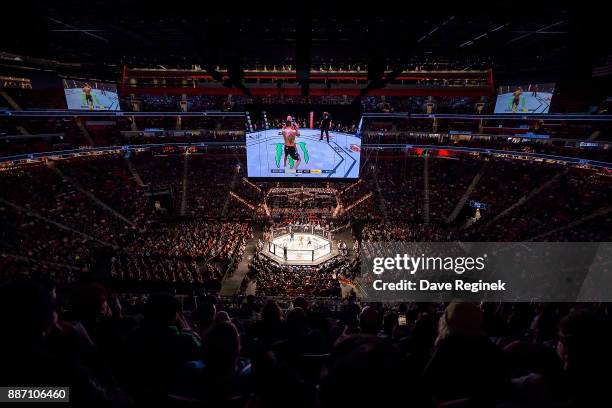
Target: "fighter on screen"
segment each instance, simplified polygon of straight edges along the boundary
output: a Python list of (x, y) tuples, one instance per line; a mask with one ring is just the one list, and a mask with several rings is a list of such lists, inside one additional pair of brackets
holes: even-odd
[(298, 133), (298, 137), (299, 135), (299, 126), (295, 118), (290, 115), (287, 116), (287, 121), (291, 123), (292, 128), (296, 130)]
[(284, 139), (284, 156), (283, 167), (286, 168), (287, 162), (288, 157), (290, 157), (295, 161), (293, 167), (294, 170), (297, 170), (301, 160), (299, 153), (297, 151), (296, 144), (295, 140), (299, 134), (299, 133), (296, 127), (291, 121), (292, 120), (287, 120), (284, 127), (281, 131)]
[(279, 128), (271, 131), (267, 129), (253, 132), (247, 136), (247, 161), (249, 177), (274, 177), (335, 178), (353, 178), (358, 177), (360, 152), (360, 138), (347, 133), (335, 132), (330, 128), (330, 139), (328, 143), (320, 140), (321, 127), (312, 128), (299, 126), (299, 121), (295, 120), (293, 116), (285, 114), (282, 118)]
[(516, 112), (518, 108), (520, 102), (520, 98), (523, 92), (521, 87), (518, 87), (514, 92), (513, 94), (512, 109), (513, 112)]
[(94, 105), (93, 98), (91, 92), (92, 92), (92, 88), (89, 83), (85, 83), (85, 84), (82, 90), (85, 96), (86, 101), (89, 108), (90, 109), (94, 109)]

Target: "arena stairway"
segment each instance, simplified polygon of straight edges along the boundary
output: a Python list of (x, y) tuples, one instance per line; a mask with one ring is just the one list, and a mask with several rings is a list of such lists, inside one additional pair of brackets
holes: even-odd
[(94, 146), (95, 148), (95, 143), (92, 138), (89, 132), (79, 117), (75, 116), (74, 119), (77, 126), (80, 130), (82, 135), (87, 141), (90, 146)]
[(238, 294), (242, 283), (249, 270), (249, 263), (252, 259), (255, 253), (258, 240), (262, 235), (262, 231), (254, 229), (253, 237), (248, 240), (246, 244), (246, 248), (242, 257), (242, 258), (234, 272), (225, 276), (223, 280), (220, 292), (220, 296), (232, 296)]
[(446, 223), (448, 224), (454, 221), (460, 212), (463, 208), (469, 197), (475, 189), (481, 179), (486, 171), (490, 163), (489, 161), (486, 161), (475, 176), (470, 184), (459, 200), (457, 204), (454, 208), (452, 212), (446, 219)]
[(373, 174), (373, 178), (375, 187), (377, 192), (377, 200), (379, 208), (383, 216), (383, 220), (387, 221), (388, 217), (386, 207), (386, 202), (379, 183), (378, 176), (377, 168), (375, 167)]
[(541, 240), (545, 238), (549, 235), (557, 232), (572, 228), (591, 220), (595, 218), (602, 217), (612, 212), (612, 206), (609, 206), (599, 209), (588, 215), (573, 221), (567, 224), (553, 229), (544, 233), (537, 235), (526, 240), (526, 242), (534, 241), (536, 242)]
[(185, 153), (183, 165), (182, 187), (181, 194), (181, 198), (180, 215), (185, 217), (187, 209), (187, 203), (189, 171), (189, 159), (190, 155)]
[(512, 211), (521, 206), (553, 185), (559, 179), (569, 173), (569, 169), (567, 168), (561, 171), (538, 187), (534, 189), (524, 196), (491, 219), (485, 224), (485, 228), (487, 228), (494, 224), (501, 218), (512, 212)]
[(136, 224), (104, 202), (97, 197), (90, 191), (84, 187), (73, 178), (69, 177), (65, 174), (56, 166), (54, 162), (50, 161), (46, 163), (50, 169), (56, 172), (64, 181), (68, 183), (99, 206), (112, 214), (116, 217), (129, 225), (134, 228), (139, 228)]
[(429, 172), (429, 155), (426, 153), (424, 156), (424, 164), (423, 171), (424, 175), (423, 179), (424, 185), (424, 191), (423, 204), (424, 222), (426, 224), (430, 222), (430, 201), (429, 199), (430, 195)]

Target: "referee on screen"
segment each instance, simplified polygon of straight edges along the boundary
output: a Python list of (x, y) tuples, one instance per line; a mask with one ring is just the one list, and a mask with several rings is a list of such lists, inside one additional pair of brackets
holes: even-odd
[(326, 134), (327, 143), (329, 143), (329, 130), (332, 124), (330, 115), (328, 112), (324, 112), (320, 123), (321, 134), (319, 140), (322, 141), (324, 133)]

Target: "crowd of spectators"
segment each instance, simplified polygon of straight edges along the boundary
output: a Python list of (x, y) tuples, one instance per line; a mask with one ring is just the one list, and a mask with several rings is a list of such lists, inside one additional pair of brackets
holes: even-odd
[(380, 202), (373, 196), (373, 192), (376, 191), (376, 186), (368, 176), (372, 174), (367, 170), (371, 167), (362, 166), (362, 172), (365, 172), (359, 180), (339, 190), (338, 199), (343, 208), (344, 214), (353, 219), (364, 220), (379, 219), (385, 215), (381, 213)]
[(251, 227), (245, 223), (219, 223), (198, 221), (165, 224), (152, 228), (140, 235), (126, 246), (117, 257), (113, 257), (111, 267), (111, 277), (129, 281), (179, 283), (194, 283), (218, 289), (226, 272), (231, 273), (236, 267), (244, 252), (246, 242), (252, 235)]
[[(611, 185), (609, 178), (593, 174), (576, 176), (575, 174), (560, 172), (557, 177), (549, 179), (545, 189), (539, 194), (531, 198), (528, 205), (517, 208), (498, 219), (485, 229), (475, 229), (475, 237), (483, 234), (496, 240), (519, 241), (531, 239), (553, 241), (608, 241), (612, 237), (612, 233), (592, 223), (585, 225), (581, 225), (582, 220), (587, 220), (603, 208), (602, 203), (606, 202)], [(610, 218), (608, 214), (598, 217), (600, 224)], [(567, 227), (572, 223), (578, 223), (573, 227)], [(548, 235), (552, 230), (554, 235)], [(557, 227), (562, 230), (556, 232)]]
[(384, 212), (388, 219), (408, 221), (423, 220), (424, 203), (424, 167), (425, 163), (423, 158), (398, 155), (393, 155), (385, 158), (377, 158), (376, 164), (365, 170), (372, 175), (370, 183), (374, 182), (374, 187), (377, 194), (376, 200), (379, 206), (379, 212)]
[[(555, 406), (571, 407), (598, 406), (607, 396), (602, 370), (609, 366), (610, 316), (607, 305), (563, 304), (360, 304), (349, 289), (360, 268), (358, 257), (361, 243), (397, 241), (449, 241), (454, 240), (517, 241), (539, 236), (548, 241), (610, 241), (609, 175), (554, 164), (480, 157), (427, 157), (409, 152), (372, 154), (359, 181), (341, 186), (317, 184), (334, 192), (343, 209), (341, 222), (351, 222), (356, 239), (352, 246), (339, 244), (340, 255), (317, 266), (283, 266), (262, 255), (263, 235), (244, 282), (255, 296), (221, 300), (211, 296), (190, 297), (181, 303), (171, 294), (138, 295), (124, 314), (120, 298), (101, 286), (83, 281), (98, 264), (95, 253), (102, 248), (109, 258), (107, 278), (120, 292), (122, 283), (182, 285), (218, 292), (224, 276), (234, 271), (245, 255), (246, 243), (253, 235), (251, 220), (256, 211), (228, 194), (233, 191), (256, 209), (270, 188), (292, 187), (284, 183), (253, 183), (245, 179), (243, 156), (188, 155), (169, 149), (160, 153), (142, 152), (131, 158), (115, 154), (12, 168), (0, 173), (0, 282), (0, 303), (0, 318), (7, 330), (0, 340), (3, 365), (0, 382), (36, 385), (62, 384), (70, 386), (74, 404), (125, 406), (189, 402), (218, 406), (243, 406), (256, 402), (265, 406), (405, 406), (433, 407), (440, 403), (506, 407)], [(183, 176), (187, 174), (186, 219), (157, 218), (144, 192), (168, 188), (174, 192), (175, 208), (182, 207)], [(473, 226), (445, 222), (478, 173), (480, 177), (468, 198), (488, 205)], [(362, 393), (356, 389), (365, 377), (374, 389), (397, 390), (414, 387), (398, 402), (396, 392)], [(320, 217), (317, 223), (329, 230), (341, 225)], [(278, 302), (261, 303), (265, 297), (276, 297)], [(288, 217), (274, 226), (297, 221)], [(327, 298), (310, 303), (310, 297)]]
[[(358, 120), (345, 117), (334, 117), (332, 114), (332, 119), (330, 131), (346, 133), (351, 133), (353, 134), (357, 132)], [(282, 114), (284, 115), (267, 116), (267, 129), (279, 129), (284, 127), (288, 115)], [(300, 116), (291, 116), (299, 128), (310, 128), (310, 122), (308, 118)], [(256, 120), (252, 118), (253, 131), (258, 131), (266, 129), (266, 124), (262, 118)], [(313, 121), (313, 129), (320, 129), (321, 122), (321, 118), (315, 118)]]
[(64, 285), (77, 281), (88, 269), (80, 267), (72, 267), (65, 264), (49, 261), (26, 257), (16, 256), (12, 254), (2, 253), (0, 256), (0, 281), (8, 281), (22, 279), (42, 280), (56, 282), (60, 282)]
[[(28, 118), (7, 116), (0, 119), (0, 156), (6, 156), (87, 148), (91, 147), (118, 146), (159, 143), (198, 142), (212, 141), (235, 142), (243, 141), (247, 130), (259, 131), (267, 128), (261, 113), (250, 112), (250, 127), (243, 116), (198, 116), (194, 117), (162, 116), (133, 117), (128, 115), (91, 118), (69, 116)], [(612, 128), (609, 122), (517, 119), (513, 120), (503, 119), (471, 120), (447, 118), (440, 119), (398, 117), (394, 118), (364, 118), (360, 132), (362, 143), (391, 144), (424, 144), (520, 151), (610, 161), (609, 143), (612, 138)], [(358, 114), (349, 114), (322, 106), (331, 113), (332, 120), (331, 131), (356, 134), (360, 120)], [(291, 106), (282, 115), (268, 112), (267, 125), (269, 129), (282, 128)], [(310, 127), (309, 117), (299, 113), (294, 116), (301, 129)], [(315, 114), (313, 129), (320, 129), (320, 114)], [(317, 105), (317, 111), (321, 110), (321, 106)]]
[[(236, 100), (241, 101), (242, 97), (240, 96), (235, 97), (223, 95), (174, 95), (152, 94), (139, 94), (137, 95), (131, 95), (123, 99), (121, 105), (124, 110), (131, 111), (136, 107), (139, 111), (166, 112), (178, 112), (183, 110), (184, 105), (187, 111), (228, 111), (233, 110), (236, 106)], [(180, 103), (185, 101), (186, 105)]]
[[(482, 217), (481, 221), (485, 221), (489, 218), (499, 214), (529, 195), (534, 190), (544, 185), (565, 170), (564, 166), (543, 163), (539, 166), (531, 166), (529, 162), (524, 161), (500, 160), (492, 160), (482, 177), (470, 195), (470, 200), (487, 204), (487, 211), (481, 211)], [(537, 211), (545, 211), (548, 206), (555, 206), (552, 202), (543, 207), (539, 207)], [(529, 209), (524, 207), (520, 211), (526, 211)], [(487, 234), (494, 234), (490, 230)]]
[(118, 218), (110, 211), (102, 207), (88, 196), (84, 190), (80, 190), (72, 184), (67, 182), (60, 174), (44, 164), (38, 164), (33, 166), (18, 167), (11, 171), (4, 172), (0, 178), (2, 198), (13, 204), (14, 208), (21, 212), (36, 214), (37, 218), (47, 220), (47, 223), (57, 223), (67, 227), (78, 234), (113, 245), (118, 245), (124, 236), (134, 230), (133, 226)]
[[(420, 113), (450, 113), (463, 114), (492, 113), (493, 105), (490, 101), (485, 98), (461, 97), (449, 97), (439, 96), (435, 97), (425, 96), (412, 96), (408, 97), (388, 96), (365, 96), (361, 98), (362, 109), (366, 112), (375, 112), (392, 113), (397, 112)], [(483, 108), (479, 113), (476, 109), (476, 104), (483, 103)]]
[[(241, 257), (245, 240), (251, 233), (249, 225), (240, 222), (192, 221), (174, 223), (167, 213), (159, 213), (147, 195), (151, 190), (173, 191), (174, 203), (178, 216), (182, 198), (183, 155), (148, 156), (148, 163), (141, 157), (135, 158), (131, 172), (129, 159), (116, 154), (110, 154), (59, 161), (49, 166), (42, 164), (15, 168), (1, 174), (2, 191), (0, 209), (2, 256), (10, 260), (3, 269), (2, 276), (7, 276), (20, 267), (26, 273), (48, 274), (58, 269), (65, 271), (67, 278), (59, 280), (70, 282), (81, 272), (91, 271), (99, 261), (97, 252), (102, 249), (120, 253), (126, 265), (134, 264), (134, 268), (143, 265), (142, 259), (131, 259), (136, 257), (172, 260), (174, 269), (180, 267), (180, 262), (198, 261), (203, 268), (213, 267), (216, 280), (228, 270), (234, 268)], [(187, 175), (191, 178), (204, 180), (200, 189), (190, 190), (187, 202), (205, 202), (198, 198), (207, 196), (207, 200), (195, 215), (204, 219), (219, 219), (226, 201), (230, 216), (239, 218), (241, 213), (231, 210), (244, 205), (228, 199), (228, 182), (233, 175), (222, 167), (213, 167), (205, 161), (199, 167), (196, 160), (195, 171)], [(224, 194), (212, 183), (216, 174), (224, 176)], [(155, 269), (155, 261), (149, 260), (146, 264), (150, 270)], [(27, 267), (32, 261), (41, 264), (41, 268)], [(116, 276), (124, 276), (119, 269)]]
[[(425, 145), (453, 148), (470, 148), (491, 149), (518, 153), (537, 154), (544, 154), (565, 157), (576, 157), (607, 162), (611, 161), (608, 147), (609, 143), (604, 142), (600, 145), (593, 144), (602, 148), (585, 148), (583, 143), (595, 143), (578, 141), (564, 142), (532, 139), (509, 135), (504, 136), (484, 135), (457, 135), (432, 132), (431, 126), (428, 130), (399, 131), (394, 129), (395, 123), (386, 123), (381, 125), (387, 129), (381, 129), (375, 124), (366, 124), (360, 134), (363, 144), (384, 144)], [(408, 124), (408, 120), (402, 119), (401, 123)], [(585, 138), (587, 134), (583, 134), (578, 137)]]
[(224, 222), (213, 222), (193, 220), (192, 221), (166, 224), (157, 228), (152, 228), (129, 244), (125, 249), (128, 253), (146, 256), (154, 256), (166, 258), (175, 258), (199, 260), (214, 258), (225, 260), (229, 259), (241, 243), (252, 234), (250, 226), (246, 223)]
[(132, 222), (138, 225), (145, 223), (147, 214), (147, 200), (144, 194), (144, 187), (135, 182), (134, 176), (130, 171), (122, 154), (115, 153), (106, 155), (94, 156), (85, 156), (68, 162), (58, 161), (56, 165), (68, 179), (76, 181), (85, 189), (101, 199), (108, 205), (121, 214), (126, 214)]
[(0, 239), (3, 253), (15, 256), (34, 259), (38, 262), (46, 264), (58, 264), (65, 265), (67, 269), (88, 270), (91, 259), (91, 249), (98, 244), (89, 238), (72, 231), (58, 228), (44, 221), (5, 205), (0, 205)]
[(298, 265), (282, 265), (263, 255), (259, 252), (253, 258), (249, 264), (250, 273), (249, 278), (256, 281), (256, 294), (263, 296), (303, 296), (326, 297), (340, 297), (340, 284), (334, 270), (343, 265), (347, 258), (343, 256), (335, 257), (316, 266)]
[(410, 224), (398, 222), (389, 223), (383, 222), (382, 223), (368, 224), (364, 225), (361, 234), (361, 240), (364, 242), (390, 242), (394, 241), (399, 242), (446, 242), (454, 240), (452, 232), (439, 226), (427, 224)]
[(222, 276), (222, 272), (213, 268), (200, 268), (195, 261), (186, 261), (153, 256), (125, 255), (121, 254), (111, 259), (110, 276), (115, 279), (123, 281), (140, 282), (162, 282), (171, 284), (178, 283), (204, 284), (209, 285), (220, 282)]
[(25, 281), (0, 285), (0, 319), (7, 329), (0, 340), (3, 365), (0, 382), (45, 386), (59, 384), (70, 387), (70, 402), (79, 405), (145, 406), (155, 404), (170, 405), (190, 403), (211, 406), (289, 406), (302, 407), (375, 406), (456, 407), (603, 406), (608, 399), (606, 370), (610, 363), (610, 313), (608, 304), (548, 304), (440, 303), (361, 304), (355, 300), (310, 302), (302, 297), (277, 302), (249, 296), (232, 300), (206, 295), (179, 298), (163, 293), (131, 297), (129, 306), (98, 283), (84, 282), (57, 296), (54, 288)]
[(299, 189), (288, 188), (290, 189), (277, 189), (266, 194), (266, 204), (271, 212), (276, 214), (280, 213), (293, 216), (296, 212), (301, 213), (315, 213), (331, 215), (337, 206), (337, 202), (334, 189), (322, 189), (315, 191), (304, 191)]
[(218, 152), (213, 154), (193, 155), (189, 156), (189, 169), (187, 191), (187, 211), (190, 215), (202, 217), (211, 213), (211, 209), (216, 209), (221, 212), (225, 206), (235, 205), (227, 195), (232, 187), (232, 183), (244, 174), (245, 170), (243, 165), (235, 154), (221, 154)]
[[(114, 153), (6, 168), (0, 175), (0, 240), (2, 256), (8, 260), (1, 275), (14, 274), (19, 268), (30, 274), (57, 275), (56, 270), (65, 271), (67, 281), (72, 281), (81, 272), (91, 271), (99, 262), (97, 252), (102, 249), (126, 256), (154, 257), (206, 264), (207, 259), (223, 263), (217, 272), (224, 274), (239, 262), (241, 249), (251, 232), (247, 223), (274, 220), (279, 226), (284, 222), (329, 223), (334, 216), (337, 224), (350, 222), (354, 225), (367, 224), (360, 239), (505, 241), (509, 240), (586, 241), (608, 241), (611, 237), (606, 224), (610, 217), (608, 198), (611, 186), (609, 177), (604, 173), (550, 163), (477, 156), (425, 156), (408, 152), (372, 152), (363, 167), (360, 181), (349, 184), (304, 184), (303, 188), (286, 183), (253, 183), (246, 178), (244, 157), (236, 151), (216, 151), (185, 154), (184, 150), (174, 148), (139, 152), (132, 156)], [(168, 194), (173, 214), (158, 212), (150, 193)], [(303, 195), (312, 186), (322, 190), (313, 195)], [(279, 211), (300, 204), (301, 211)], [(483, 206), (477, 212), (472, 202)], [(186, 217), (177, 223), (174, 217)], [(37, 268), (28, 267), (34, 262), (38, 264)]]

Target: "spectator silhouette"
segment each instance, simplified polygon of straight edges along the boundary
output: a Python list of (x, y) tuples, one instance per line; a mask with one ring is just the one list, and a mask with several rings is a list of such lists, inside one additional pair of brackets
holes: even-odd
[(487, 405), (503, 399), (508, 391), (510, 380), (506, 370), (503, 354), (485, 335), (482, 329), (483, 316), (478, 306), (472, 303), (455, 301), (448, 305), (443, 315), (440, 317), (438, 335), (434, 352), (424, 372), (424, 378), (432, 394), (440, 401), (468, 398), (476, 403)]

